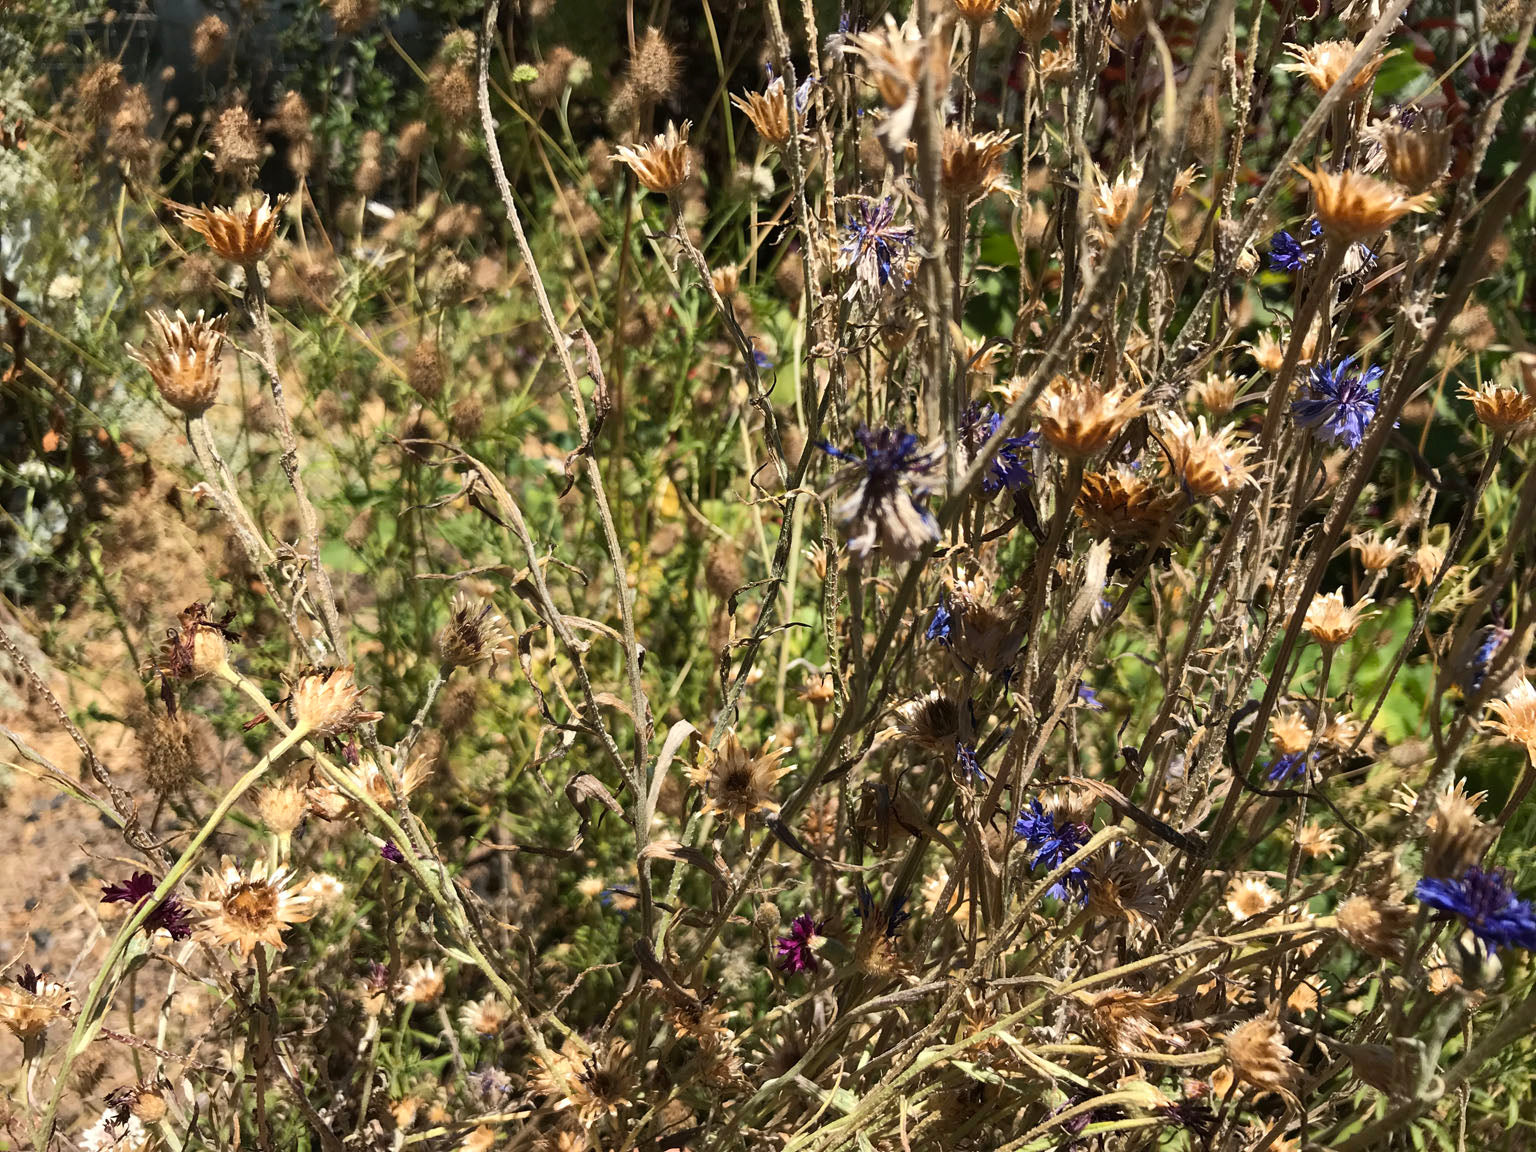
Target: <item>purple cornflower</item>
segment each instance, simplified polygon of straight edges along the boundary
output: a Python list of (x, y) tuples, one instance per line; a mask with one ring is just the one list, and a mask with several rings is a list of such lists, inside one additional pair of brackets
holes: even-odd
[[(1271, 239), (1268, 261), (1270, 269), (1288, 272), (1295, 272), (1314, 262), (1323, 249), (1322, 228), (1319, 219), (1313, 218), (1309, 223), (1306, 236), (1299, 238), (1287, 230), (1278, 231)], [(1346, 277), (1375, 267), (1376, 255), (1367, 245), (1357, 242), (1349, 246), (1340, 269)]]
[(951, 640), (951, 630), (953, 622), (953, 615), (945, 604), (941, 603), (935, 606), (933, 617), (926, 630), (925, 638), (930, 641), (936, 641), (942, 646), (949, 647)]
[(983, 783), (987, 782), (987, 777), (980, 767), (975, 748), (971, 745), (957, 741), (956, 750), (957, 763), (964, 773)]
[(1489, 953), (1507, 945), (1536, 951), (1536, 912), (1529, 903), (1516, 896), (1510, 887), (1507, 873), (1497, 868), (1487, 869), (1472, 865), (1460, 879), (1420, 879), (1414, 895), (1423, 904), (1462, 921)]
[[(1039, 799), (1035, 797), (1021, 813), (1014, 825), (1015, 834), (1025, 841), (1027, 850), (1033, 853), (1030, 863), (1031, 870), (1043, 867), (1048, 871), (1053, 871), (1085, 845), (1089, 837), (1089, 829), (1084, 825), (1059, 820), (1046, 810)], [(1086, 903), (1088, 872), (1080, 863), (1074, 866), (1048, 889), (1046, 895), (1064, 902), (1070, 897), (1081, 903)]]
[[(167, 895), (144, 921), (143, 928), (150, 935), (163, 929), (175, 940), (187, 939), (191, 934), (190, 912), (175, 895)], [(152, 896), (157, 886), (154, 876), (146, 872), (134, 872), (126, 882), (103, 885), (102, 903), (128, 903), (136, 909)]]
[(895, 224), (895, 202), (888, 197), (879, 201), (867, 198), (861, 200), (850, 210), (846, 226), (846, 235), (839, 254), (838, 267), (843, 270), (853, 270), (854, 278), (847, 294), (849, 298), (861, 287), (873, 292), (886, 286), (891, 280), (898, 255), (910, 249), (914, 238), (912, 226)]
[(791, 922), (789, 934), (777, 938), (777, 963), (780, 970), (792, 974), (809, 971), (816, 967), (817, 961), (813, 946), (814, 939), (821, 935), (824, 924), (814, 920), (810, 913), (802, 913)]
[(393, 863), (405, 863), (405, 857), (392, 840), (385, 840), (380, 849), (380, 854), (387, 860)]
[(834, 487), (853, 484), (853, 491), (833, 509), (834, 518), (848, 533), (847, 549), (862, 558), (878, 545), (893, 563), (909, 562), (921, 555), (923, 549), (940, 538), (938, 523), (923, 503), (929, 491), (925, 478), (942, 456), (942, 450), (928, 451), (921, 448), (917, 436), (899, 427), (873, 430), (861, 427), (854, 433), (865, 454), (861, 459), (823, 442), (822, 449), (846, 464), (834, 477)]
[(1185, 1099), (1165, 1106), (1160, 1109), (1161, 1114), (1170, 1122), (1184, 1128), (1196, 1136), (1206, 1140), (1215, 1132), (1217, 1118), (1207, 1102), (1199, 1099)]
[(1354, 356), (1334, 364), (1320, 363), (1311, 369), (1310, 378), (1303, 386), (1303, 395), (1292, 403), (1292, 414), (1300, 426), (1312, 429), (1316, 438), (1326, 444), (1341, 444), (1349, 449), (1357, 448), (1364, 439), (1365, 431), (1375, 417), (1380, 400), (1380, 386), (1373, 386), (1384, 374), (1378, 365), (1361, 372), (1351, 370)]
[[(983, 477), (981, 487), (984, 495), (990, 496), (1002, 491), (1014, 492), (1029, 486), (1033, 480), (1031, 453), (1038, 442), (1038, 433), (1026, 432), (1023, 436), (1009, 437), (1002, 441)], [(998, 433), (1004, 418), (987, 405), (972, 404), (962, 417), (960, 437), (970, 455), (979, 454)]]

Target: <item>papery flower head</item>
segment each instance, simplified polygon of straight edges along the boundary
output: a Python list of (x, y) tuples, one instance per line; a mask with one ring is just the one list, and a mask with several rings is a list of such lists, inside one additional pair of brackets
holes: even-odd
[(1444, 175), (1449, 165), (1452, 151), (1452, 130), (1440, 123), (1430, 122), (1409, 128), (1399, 127), (1388, 130), (1382, 138), (1387, 167), (1393, 179), (1413, 193), (1424, 193), (1434, 188)]
[(1051, 447), (1064, 455), (1086, 459), (1104, 450), (1130, 420), (1145, 410), (1142, 400), (1145, 390), (1126, 392), (1118, 387), (1106, 390), (1081, 377), (1060, 375), (1053, 379), (1039, 399), (1038, 410), (1038, 425), (1040, 433)]
[(152, 669), (170, 680), (193, 681), (215, 674), (228, 663), (228, 643), (239, 640), (239, 634), (226, 627), (234, 617), (233, 611), (218, 619), (214, 618), (209, 607), (200, 602), (195, 602), (179, 613), (177, 627), (169, 629)]
[(1330, 239), (1345, 243), (1359, 242), (1385, 231), (1409, 213), (1423, 211), (1432, 200), (1427, 194), (1406, 196), (1397, 186), (1357, 172), (1330, 173), (1320, 169), (1313, 171), (1297, 165), (1297, 169), (1311, 185), (1317, 217)]
[(1410, 554), (1404, 568), (1404, 586), (1412, 591), (1428, 587), (1438, 578), (1446, 560), (1446, 553), (1444, 549), (1434, 544), (1424, 543)]
[(1536, 396), (1515, 388), (1501, 385), (1493, 381), (1485, 381), (1476, 388), (1464, 383), (1458, 390), (1458, 396), (1469, 401), (1479, 422), (1492, 431), (1511, 435), (1529, 431), (1536, 419)]
[(1233, 411), (1238, 401), (1243, 382), (1232, 372), (1212, 372), (1190, 385), (1189, 396), (1215, 416), (1223, 416)]
[(1436, 795), (1426, 823), (1426, 839), (1422, 870), (1424, 877), (1431, 879), (1445, 879), (1463, 876), (1467, 869), (1479, 863), (1496, 835), (1498, 829), (1483, 822), (1477, 815), (1478, 806), (1487, 797), (1485, 792), (1467, 794), (1465, 780), (1458, 780), (1455, 785)]
[(363, 688), (356, 684), (353, 666), (313, 668), (300, 675), (292, 684), (287, 700), (291, 721), (295, 728), (317, 737), (334, 737), (350, 733), (363, 724), (382, 719), (383, 713), (365, 710), (362, 705)]
[(1049, 34), (1058, 6), (1054, 0), (1018, 0), (1003, 6), (1002, 11), (1024, 41), (1030, 45), (1037, 45)]
[(1266, 1016), (1249, 1020), (1231, 1030), (1224, 1040), (1225, 1053), (1239, 1081), (1261, 1090), (1290, 1094), (1302, 1071), (1293, 1058), (1276, 1021)]
[(670, 122), (665, 132), (656, 135), (650, 143), (637, 146), (621, 145), (612, 158), (630, 168), (638, 181), (645, 189), (654, 193), (670, 195), (678, 191), (688, 179), (692, 170), (688, 149), (688, 135), (692, 123), (685, 121), (681, 128)]
[(1177, 412), (1166, 412), (1162, 419), (1163, 443), (1167, 451), (1164, 467), (1165, 473), (1176, 477), (1184, 491), (1194, 500), (1223, 497), (1252, 482), (1253, 474), (1248, 460), (1254, 449), (1250, 444), (1233, 440), (1234, 430), (1229, 426), (1212, 433), (1202, 415), (1193, 425)]
[[(1341, 77), (1356, 53), (1356, 46), (1346, 41), (1324, 41), (1308, 46), (1290, 44), (1286, 46), (1287, 52), (1293, 59), (1278, 66), (1283, 70), (1304, 76), (1318, 94), (1326, 94)], [(1351, 80), (1345, 90), (1346, 99), (1352, 99), (1371, 89), (1377, 72), (1385, 61), (1385, 57), (1377, 51), (1369, 58)]]
[(938, 523), (924, 504), (930, 490), (928, 478), (942, 456), (942, 448), (922, 449), (917, 436), (901, 428), (873, 430), (861, 428), (854, 433), (865, 454), (860, 458), (824, 443), (822, 449), (846, 464), (834, 476), (833, 487), (852, 488), (850, 494), (832, 508), (833, 517), (848, 534), (847, 548), (855, 555), (866, 556), (877, 546), (892, 563), (905, 563), (917, 559), (925, 548), (940, 538)]
[(209, 872), (205, 878), (202, 898), (188, 901), (188, 906), (203, 916), (197, 934), (201, 938), (233, 947), (247, 959), (262, 943), (276, 950), (284, 950), (283, 933), (293, 925), (310, 919), (314, 915), (313, 900), (285, 866), (269, 870), (266, 860), (258, 860), (247, 873), (242, 871), (232, 858), (225, 856), (219, 872)]
[(220, 383), (220, 360), (225, 339), (225, 318), (206, 320), (202, 311), (191, 321), (178, 309), (173, 320), (165, 311), (150, 312), (148, 317), (156, 339), (138, 349), (129, 348), (129, 355), (147, 368), (162, 398), (185, 415), (191, 417), (200, 416), (216, 401)]
[(1419, 881), (1415, 894), (1420, 903), (1461, 920), (1481, 945), (1490, 953), (1500, 948), (1513, 946), (1527, 950), (1536, 950), (1536, 909), (1512, 892), (1507, 873), (1499, 869), (1485, 869), (1476, 866), (1468, 868), (1459, 880), (1427, 878)]
[(787, 747), (762, 749), (756, 756), (749, 755), (734, 731), (728, 731), (716, 749), (703, 748), (690, 775), (691, 781), (702, 790), (705, 800), (704, 811), (744, 823), (749, 815), (760, 813), (776, 814), (780, 807), (773, 790), (778, 780), (792, 770), (793, 765), (781, 766), (780, 762), (791, 750)]
[(1019, 139), (1017, 135), (999, 131), (976, 134), (967, 134), (954, 127), (946, 127), (943, 132), (941, 166), (941, 182), (948, 193), (966, 202), (998, 190), (1008, 190), (999, 161)]
[(1501, 698), (1488, 702), (1488, 712), (1491, 718), (1486, 722), (1486, 727), (1513, 742), (1524, 744), (1534, 764), (1536, 761), (1536, 687), (1527, 675), (1515, 680)]
[(960, 714), (958, 705), (949, 697), (936, 688), (924, 695), (908, 699), (897, 705), (892, 712), (892, 725), (880, 734), (884, 737), (908, 741), (927, 751), (947, 754), (953, 752), (960, 730)]
[(461, 1009), (459, 1015), (460, 1025), (466, 1033), (483, 1037), (493, 1037), (499, 1035), (505, 1028), (511, 1014), (507, 1005), (491, 992), (477, 1001), (466, 1003)]
[(385, 810), (395, 810), (397, 795), (403, 803), (430, 778), (434, 769), (433, 761), (425, 755), (411, 754), (402, 766), (393, 750), (381, 749), (381, 757), (365, 752), (356, 765), (337, 769), (343, 788), (331, 783), (317, 783), (306, 789), (306, 799), (310, 811), (324, 820), (336, 820), (357, 814), (361, 806), (354, 797), (359, 793), (366, 796)]
[(413, 963), (400, 975), (399, 998), (408, 1003), (430, 1005), (436, 1003), (445, 990), (445, 975), (432, 959), (423, 959)]
[(155, 1133), (139, 1117), (109, 1103), (96, 1122), (77, 1137), (75, 1142), (82, 1152), (150, 1152), (156, 1145)]
[(451, 667), (469, 667), (486, 660), (493, 664), (510, 638), (503, 618), (489, 601), (480, 600), (461, 590), (455, 594), (450, 610), (449, 619), (437, 636), (438, 651), (444, 665)]
[(1161, 525), (1181, 507), (1180, 494), (1159, 487), (1148, 474), (1151, 469), (1139, 470), (1123, 465), (1118, 465), (1108, 471), (1085, 473), (1074, 507), (1086, 526), (1096, 537), (1112, 539), (1122, 538), (1145, 540), (1154, 536)]
[(1406, 934), (1412, 923), (1412, 911), (1404, 904), (1367, 894), (1356, 894), (1342, 901), (1336, 910), (1335, 919), (1338, 929), (1352, 947), (1378, 959), (1401, 959)]
[(822, 934), (824, 925), (816, 920), (808, 913), (801, 913), (791, 923), (789, 933), (776, 939), (777, 966), (784, 972), (792, 974), (814, 970), (817, 964), (816, 951), (817, 943)]
[(1315, 364), (1290, 410), (1298, 425), (1312, 430), (1315, 437), (1324, 444), (1337, 444), (1347, 448), (1358, 448), (1364, 439), (1366, 430), (1375, 418), (1380, 401), (1380, 386), (1375, 383), (1383, 377), (1383, 370), (1376, 365), (1362, 372), (1352, 370), (1352, 357), (1335, 363)]
[(1358, 553), (1362, 568), (1369, 573), (1387, 570), (1407, 549), (1395, 541), (1383, 540), (1378, 533), (1366, 535), (1357, 535), (1351, 539), (1351, 547)]
[(893, 897), (883, 904), (877, 904), (868, 890), (861, 887), (858, 892), (857, 915), (861, 921), (861, 929), (855, 945), (855, 966), (861, 971), (877, 977), (889, 977), (902, 974), (906, 969), (906, 964), (898, 949), (898, 934), (902, 925), (909, 919), (910, 913), (904, 910), (905, 899), (900, 895)]
[(45, 1034), (50, 1023), (66, 1014), (71, 1007), (72, 995), (67, 987), (46, 974), (34, 971), (29, 964), (13, 978), (0, 981), (0, 1023), (25, 1043), (37, 1041)]
[(1225, 907), (1234, 920), (1245, 920), (1262, 914), (1270, 909), (1279, 900), (1279, 895), (1261, 876), (1235, 876), (1230, 882), (1226, 892)]
[(206, 239), (211, 249), (223, 259), (249, 267), (264, 257), (272, 245), (278, 220), (288, 200), (288, 196), (280, 196), (275, 203), (263, 194), (251, 199), (246, 207), (234, 209), (180, 206), (175, 209), (182, 222)]
[[(174, 894), (168, 894), (154, 909), (146, 919), (142, 927), (148, 936), (164, 929), (173, 941), (185, 939), (191, 935), (190, 912)], [(150, 897), (158, 886), (151, 873), (135, 871), (125, 882), (103, 885), (101, 903), (128, 903), (135, 912)]]
[(617, 1038), (597, 1042), (589, 1048), (573, 1037), (568, 1037), (559, 1052), (536, 1058), (538, 1068), (530, 1078), (530, 1088), (551, 1102), (555, 1111), (572, 1110), (583, 1126), (590, 1127), (616, 1115), (631, 1102), (638, 1083), (632, 1050), (628, 1042)]
[(1166, 869), (1143, 848), (1128, 842), (1113, 844), (1087, 862), (1087, 908), (1094, 916), (1124, 920), (1133, 925), (1156, 925), (1166, 908), (1168, 892)]
[(731, 103), (746, 115), (764, 142), (775, 148), (782, 148), (789, 140), (793, 132), (793, 122), (790, 101), (783, 77), (775, 77), (763, 92), (748, 92), (744, 96), (732, 94)]
[(1303, 629), (1325, 648), (1334, 648), (1352, 638), (1364, 618), (1370, 614), (1365, 610), (1372, 602), (1370, 598), (1363, 598), (1352, 606), (1345, 603), (1342, 590), (1315, 596), (1308, 608), (1303, 621)]

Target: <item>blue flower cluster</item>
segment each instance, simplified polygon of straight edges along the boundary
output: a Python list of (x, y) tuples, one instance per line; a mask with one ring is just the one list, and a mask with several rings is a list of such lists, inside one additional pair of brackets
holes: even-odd
[[(1089, 838), (1089, 829), (1083, 825), (1059, 820), (1046, 810), (1039, 799), (1035, 797), (1015, 821), (1014, 833), (1025, 841), (1026, 847), (1032, 854), (1030, 865), (1032, 869), (1054, 870), (1086, 844)], [(1065, 902), (1070, 898), (1081, 904), (1086, 903), (1089, 874), (1086, 868), (1079, 863), (1070, 869), (1048, 889), (1046, 895)]]
[(1510, 886), (1507, 874), (1501, 869), (1484, 869), (1475, 865), (1468, 868), (1460, 879), (1421, 879), (1414, 893), (1420, 902), (1449, 916), (1458, 917), (1490, 953), (1499, 948), (1512, 946), (1536, 952), (1536, 911), (1531, 904), (1515, 895)]
[(1311, 221), (1307, 240), (1300, 240), (1287, 230), (1278, 231), (1270, 240), (1269, 266), (1273, 269), (1289, 272), (1297, 271), (1312, 261), (1316, 253), (1317, 242), (1322, 232), (1320, 221), (1315, 219)]
[(1333, 364), (1323, 362), (1314, 366), (1300, 396), (1292, 405), (1292, 414), (1300, 426), (1312, 429), (1316, 438), (1326, 444), (1339, 444), (1350, 449), (1357, 448), (1364, 439), (1365, 431), (1376, 415), (1380, 400), (1380, 387), (1376, 383), (1384, 373), (1378, 365), (1361, 372), (1351, 370), (1354, 357)]

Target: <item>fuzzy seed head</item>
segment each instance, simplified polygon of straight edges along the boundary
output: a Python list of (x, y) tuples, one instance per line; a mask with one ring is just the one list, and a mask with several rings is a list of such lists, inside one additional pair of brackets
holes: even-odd
[(299, 827), (308, 811), (308, 801), (304, 790), (297, 782), (288, 781), (263, 789), (257, 796), (257, 810), (263, 824), (270, 833), (279, 836), (289, 835)]
[(1278, 901), (1278, 894), (1263, 878), (1254, 876), (1238, 876), (1231, 881), (1226, 892), (1226, 909), (1234, 920), (1245, 920), (1263, 914)]
[(178, 795), (188, 787), (196, 777), (196, 761), (193, 736), (185, 718), (180, 715), (173, 717), (153, 713), (138, 734), (138, 743), (146, 781), (157, 796), (166, 797)]
[(1305, 752), (1311, 744), (1312, 736), (1312, 727), (1297, 709), (1291, 708), (1272, 714), (1269, 724), (1270, 737), (1277, 751), (1284, 755), (1298, 755)]
[(1379, 959), (1398, 960), (1402, 955), (1404, 938), (1413, 918), (1413, 913), (1406, 905), (1368, 895), (1354, 895), (1343, 901), (1336, 910), (1336, 922), (1339, 930), (1352, 947), (1361, 952)]
[(198, 67), (206, 71), (221, 58), (227, 45), (229, 30), (227, 24), (215, 14), (210, 13), (201, 20), (194, 29), (192, 40), (192, 51)]
[(656, 27), (648, 27), (637, 45), (629, 66), (629, 79), (638, 102), (643, 105), (653, 106), (667, 100), (676, 92), (680, 77), (680, 67), (676, 51)]
[(264, 148), (258, 124), (244, 106), (234, 105), (221, 112), (211, 132), (215, 171), (222, 175), (230, 175), (241, 184), (248, 186), (254, 181), (263, 159)]
[(1301, 1072), (1300, 1066), (1295, 1063), (1278, 1024), (1268, 1017), (1258, 1017), (1241, 1024), (1228, 1033), (1224, 1043), (1226, 1055), (1239, 1081), (1262, 1091), (1270, 1091), (1288, 1095)]

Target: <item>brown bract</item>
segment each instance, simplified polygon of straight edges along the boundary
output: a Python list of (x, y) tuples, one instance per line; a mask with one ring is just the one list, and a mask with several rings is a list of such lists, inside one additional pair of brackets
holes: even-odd
[(510, 637), (505, 627), (503, 618), (489, 601), (478, 599), (461, 590), (455, 594), (450, 610), (449, 619), (437, 636), (438, 651), (446, 667), (469, 667), (484, 661), (494, 664)]
[(640, 185), (652, 192), (669, 195), (679, 190), (691, 175), (691, 162), (688, 150), (688, 138), (691, 122), (685, 121), (680, 129), (670, 121), (665, 132), (654, 137), (651, 143), (637, 147), (621, 145), (612, 158), (630, 167)]
[(746, 115), (765, 142), (775, 147), (781, 147), (789, 141), (793, 131), (790, 102), (783, 77), (776, 77), (763, 93), (749, 92), (744, 96), (732, 95), (731, 102)]
[(1463, 383), (1458, 391), (1458, 396), (1471, 402), (1476, 417), (1483, 425), (1496, 432), (1512, 434), (1528, 431), (1536, 415), (1536, 397), (1514, 388), (1486, 382), (1475, 388)]
[(314, 669), (301, 675), (293, 686), (288, 700), (290, 713), (294, 727), (308, 734), (322, 737), (343, 735), (366, 723), (381, 719), (383, 714), (363, 709), (361, 702), (363, 689), (356, 684), (353, 666)]
[(206, 320), (202, 311), (191, 321), (178, 309), (173, 320), (164, 310), (149, 313), (148, 318), (156, 336), (154, 340), (137, 349), (128, 348), (129, 355), (147, 368), (162, 398), (187, 416), (200, 416), (215, 402), (220, 387), (219, 363), (225, 339), (225, 318)]
[(250, 200), (246, 208), (219, 208), (175, 206), (176, 213), (187, 226), (204, 237), (214, 252), (222, 258), (246, 266), (253, 265), (267, 254), (274, 240), (277, 222), (288, 200), (288, 196), (280, 196), (275, 203), (264, 194)]
[(1075, 504), (1076, 510), (1089, 530), (1101, 538), (1148, 539), (1155, 535), (1160, 525), (1177, 511), (1181, 502), (1180, 494), (1161, 489), (1145, 474), (1122, 465), (1107, 472), (1085, 474)]
[(1332, 173), (1321, 170), (1310, 170), (1298, 164), (1296, 169), (1312, 187), (1315, 211), (1325, 233), (1330, 239), (1344, 243), (1355, 243), (1380, 234), (1411, 212), (1422, 212), (1432, 200), (1428, 194), (1406, 195), (1397, 186), (1357, 172)]
[(1369, 614), (1364, 611), (1372, 602), (1370, 598), (1364, 598), (1352, 606), (1346, 605), (1341, 589), (1326, 594), (1315, 596), (1308, 608), (1303, 621), (1303, 629), (1321, 645), (1331, 648), (1348, 641), (1355, 633), (1364, 617)]

